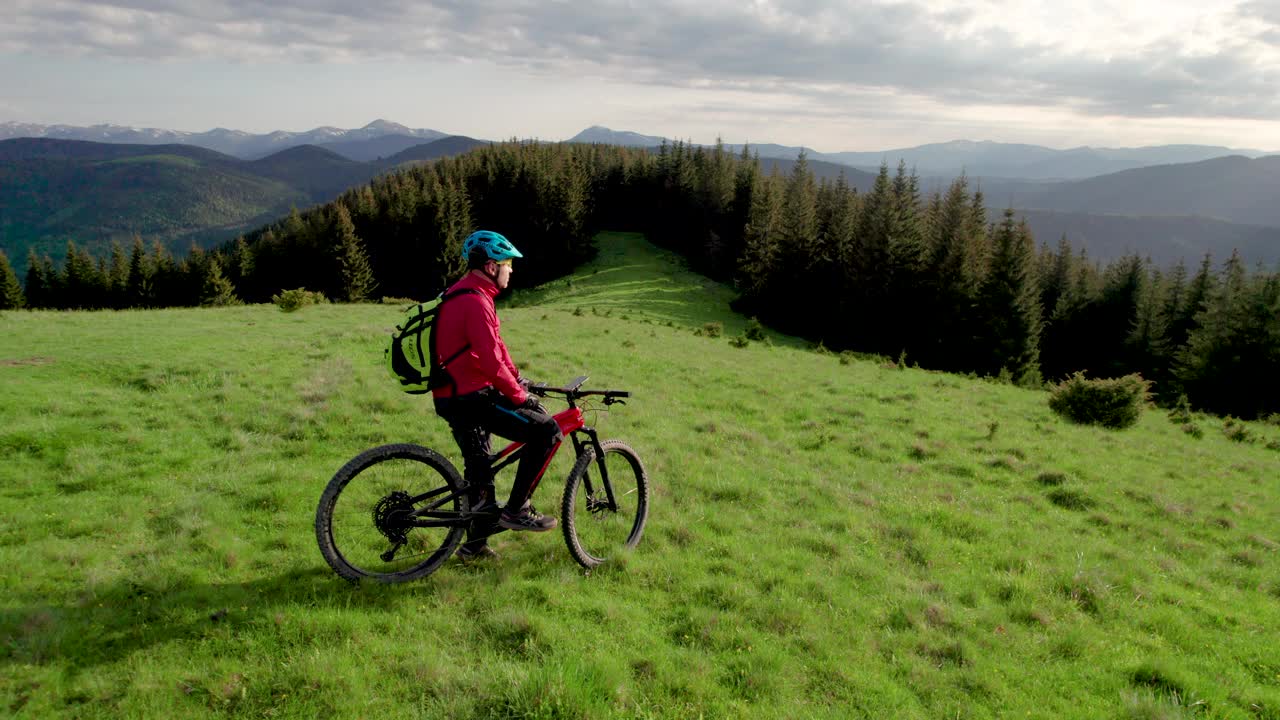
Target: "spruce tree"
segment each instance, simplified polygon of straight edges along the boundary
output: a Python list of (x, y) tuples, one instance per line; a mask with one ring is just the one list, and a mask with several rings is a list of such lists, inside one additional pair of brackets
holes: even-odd
[(23, 308), (25, 304), (25, 300), (22, 289), (16, 274), (3, 250), (0, 250), (0, 310), (10, 310)]
[(1233, 252), (1221, 271), (1221, 277), (1197, 317), (1197, 324), (1178, 356), (1177, 375), (1193, 405), (1215, 412), (1251, 418), (1280, 409), (1280, 393), (1275, 382), (1275, 367), (1280, 354), (1280, 281), (1273, 277), (1262, 276), (1248, 277), (1238, 253)]
[[(438, 289), (442, 289), (465, 269), (465, 263), (461, 251), (465, 239), (474, 229), (471, 214), (471, 203), (464, 186), (458, 179), (449, 178), (440, 184), (440, 194), (435, 213), (438, 242), (435, 249), (434, 264), (436, 269), (433, 278), (428, 278), (433, 284), (430, 289), (432, 294)], [(534, 258), (537, 264), (548, 264), (549, 258)]]
[(362, 242), (356, 234), (349, 212), (343, 204), (335, 203), (336, 253), (340, 269), (342, 284), (342, 297), (348, 302), (364, 302), (377, 286)]
[(972, 222), (967, 178), (963, 175), (951, 183), (944, 197), (937, 198), (930, 208), (924, 276), (919, 291), (923, 296), (924, 308), (917, 321), (921, 327), (920, 338), (913, 349), (925, 365), (946, 370), (972, 370), (973, 320), (971, 311), (975, 299), (977, 280), (973, 273), (970, 257), (975, 245), (974, 232), (981, 231), (981, 225)]
[(1191, 335), (1198, 328), (1200, 315), (1205, 309), (1206, 304), (1217, 290), (1217, 278), (1213, 271), (1212, 255), (1206, 252), (1195, 275), (1185, 288), (1185, 292), (1181, 297), (1168, 300), (1167, 312), (1169, 317), (1167, 335), (1171, 352), (1177, 355), (1187, 343)]
[(978, 306), (983, 327), (980, 336), (982, 359), (976, 369), (983, 374), (993, 375), (1007, 370), (1017, 384), (1034, 387), (1040, 385), (1039, 344), (1041, 313), (1035, 268), (1035, 254), (1034, 243), (1025, 222), (1015, 222), (1013, 209), (1007, 209), (993, 236), (990, 265), (978, 294)]
[(782, 182), (776, 171), (770, 175), (761, 179), (752, 195), (752, 202), (744, 235), (744, 251), (739, 267), (739, 284), (749, 311), (758, 312), (755, 308), (768, 299), (775, 285), (782, 207)]
[(61, 291), (59, 301), (56, 306), (61, 308), (86, 309), (101, 306), (100, 290), (103, 286), (97, 266), (87, 251), (78, 247), (74, 241), (68, 241), (64, 264), (61, 276)]
[(845, 284), (852, 292), (850, 297), (854, 307), (844, 315), (849, 325), (847, 332), (858, 339), (861, 347), (870, 351), (897, 354), (902, 348), (893, 348), (890, 339), (890, 318), (885, 315), (886, 305), (889, 301), (892, 281), (891, 237), (896, 227), (895, 216), (897, 210), (887, 164), (882, 164), (872, 189), (863, 199), (862, 208), (856, 234), (858, 241), (854, 248), (853, 261), (847, 269), (849, 277)]
[(135, 234), (130, 255), (125, 293), (126, 307), (150, 307), (154, 302), (151, 271), (141, 237)]
[(28, 250), (28, 267), (26, 275), (25, 290), (26, 306), (32, 308), (44, 308), (55, 307), (57, 291), (57, 275), (54, 269), (52, 260), (47, 256), (37, 256), (33, 248)]
[[(774, 274), (779, 291), (774, 293), (771, 299), (777, 324), (785, 331), (804, 335), (830, 327), (829, 319), (809, 311), (816, 298), (795, 291), (802, 287), (817, 291), (810, 274), (814, 269), (828, 267), (834, 260), (833, 249), (821, 243), (817, 233), (818, 223), (814, 179), (809, 169), (805, 153), (801, 150), (785, 186), (778, 235)], [(818, 305), (826, 305), (819, 298)]]
[(128, 264), (121, 246), (117, 240), (111, 242), (109, 261), (105, 265), (105, 270), (103, 274), (109, 300), (109, 306), (117, 309), (127, 307)]
[(206, 306), (230, 306), (243, 304), (236, 295), (234, 287), (229, 279), (224, 276), (218, 256), (212, 255), (203, 265), (205, 276), (199, 305)]

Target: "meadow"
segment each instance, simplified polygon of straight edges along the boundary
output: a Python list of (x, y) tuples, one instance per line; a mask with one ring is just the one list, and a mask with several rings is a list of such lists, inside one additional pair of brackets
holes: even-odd
[[(1069, 424), (1049, 411), (1046, 392), (912, 368), (889, 359), (833, 355), (783, 336), (736, 344), (747, 323), (727, 307), (733, 291), (698, 276), (636, 235), (605, 234), (598, 260), (550, 286), (519, 293), (499, 310), (505, 338), (524, 375), (554, 383), (590, 374), (589, 386), (631, 390), (630, 403), (591, 416), (602, 437), (624, 439), (644, 458), (651, 482), (649, 525), (638, 549), (588, 574), (571, 559), (558, 533), (498, 535), (499, 561), (463, 564), (455, 558), (425, 580), (403, 585), (348, 585), (323, 564), (312, 527), (317, 499), (332, 473), (359, 450), (384, 443), (415, 442), (459, 456), (428, 400), (400, 393), (386, 376), (381, 350), (399, 305), (318, 305), (285, 314), (274, 306), (110, 312), (11, 312), (0, 315), (0, 715), (13, 717), (888, 718), (1280, 718), (1280, 426), (1196, 415), (1179, 425), (1154, 407), (1123, 432)], [(561, 452), (534, 499), (545, 510), (555, 509), (572, 457)]]

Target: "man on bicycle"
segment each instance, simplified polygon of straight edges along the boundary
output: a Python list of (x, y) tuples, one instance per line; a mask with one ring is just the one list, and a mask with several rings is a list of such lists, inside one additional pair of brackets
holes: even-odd
[[(501, 337), (493, 299), (509, 285), (513, 259), (523, 255), (500, 233), (483, 230), (468, 235), (461, 250), (469, 271), (445, 293), (462, 292), (442, 305), (436, 321), (436, 362), (452, 380), (432, 391), (437, 414), (447, 421), (464, 457), (464, 475), (469, 487), (469, 501), (473, 509), (492, 509), (495, 498), (494, 480), (489, 459), (491, 433), (525, 444), (509, 499), (496, 524), (511, 530), (548, 531), (556, 527), (556, 519), (537, 513), (529, 500), (563, 436), (558, 424), (526, 389)], [(497, 556), (486, 542), (494, 527), (469, 527), (467, 541), (458, 552), (463, 559)]]

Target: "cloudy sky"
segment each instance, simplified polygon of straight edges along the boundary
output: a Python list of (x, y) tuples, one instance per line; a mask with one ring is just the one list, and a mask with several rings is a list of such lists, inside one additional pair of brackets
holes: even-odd
[(358, 127), (376, 119), (490, 139), (520, 136), (560, 141), (592, 124), (703, 142), (774, 142), (826, 151), (876, 150), (958, 139), (1028, 142), (1056, 147), (1203, 143), (1280, 152), (1280, 0), (709, 0), (271, 0), (118, 0), (107, 2), (0, 0), (0, 121), (81, 124), (107, 123), (197, 131), (223, 127), (253, 131), (304, 130), (319, 126)]

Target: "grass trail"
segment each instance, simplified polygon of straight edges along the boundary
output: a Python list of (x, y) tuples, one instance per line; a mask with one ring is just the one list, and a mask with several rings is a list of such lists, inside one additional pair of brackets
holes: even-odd
[[(625, 561), (587, 576), (572, 562), (558, 534), (499, 536), (500, 562), (469, 567), (453, 561), (425, 581), (396, 587), (347, 586), (323, 565), (310, 527), (325, 482), (346, 459), (370, 445), (409, 440), (457, 454), (428, 402), (398, 392), (384, 375), (380, 343), (399, 313), (395, 306), (315, 306), (287, 315), (273, 307), (77, 313), (25, 312), (0, 314), (0, 714), (15, 717), (883, 717), (1280, 718), (1280, 427), (1246, 423), (1250, 442), (1232, 442), (1219, 419), (1197, 416), (1198, 439), (1153, 410), (1123, 433), (1069, 425), (1049, 412), (1043, 392), (816, 353), (796, 343), (737, 347), (692, 331), (713, 321), (735, 336), (744, 325), (727, 308), (730, 290), (691, 275), (635, 236), (605, 235), (599, 261), (566, 282), (518, 297), (501, 314), (507, 341), (526, 375), (555, 382), (588, 373), (594, 385), (634, 391), (630, 404), (593, 418), (604, 436), (628, 440), (646, 462), (654, 487), (646, 540)], [(537, 492), (543, 509), (556, 506), (570, 459), (562, 454)]]

